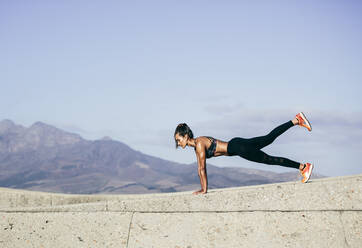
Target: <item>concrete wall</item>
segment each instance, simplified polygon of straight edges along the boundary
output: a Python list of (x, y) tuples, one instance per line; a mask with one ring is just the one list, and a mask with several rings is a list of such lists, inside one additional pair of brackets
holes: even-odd
[(306, 184), (294, 182), (214, 190), (205, 195), (193, 196), (191, 192), (139, 195), (77, 195), (55, 194), (0, 188), (0, 247), (186, 247), (309, 247), (362, 247), (362, 174), (357, 176), (341, 177), (312, 180)]

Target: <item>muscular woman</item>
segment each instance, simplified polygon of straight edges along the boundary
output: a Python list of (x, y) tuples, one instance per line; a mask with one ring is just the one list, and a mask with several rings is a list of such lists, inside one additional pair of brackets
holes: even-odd
[(174, 134), (174, 138), (176, 143), (176, 148), (180, 145), (183, 149), (187, 146), (194, 147), (198, 164), (198, 174), (200, 179), (201, 189), (192, 194), (203, 194), (207, 193), (208, 183), (206, 168), (206, 159), (209, 158), (219, 156), (233, 156), (237, 155), (245, 159), (255, 162), (274, 165), (278, 165), (298, 169), (302, 176), (302, 182), (305, 183), (309, 180), (314, 165), (310, 163), (301, 163), (293, 161), (287, 158), (271, 156), (260, 150), (269, 145), (280, 135), (292, 127), (296, 125), (302, 126), (306, 128), (310, 131), (312, 130), (310, 123), (302, 112), (301, 112), (296, 115), (294, 119), (283, 124), (275, 128), (268, 135), (246, 139), (238, 137), (233, 138), (228, 142), (223, 141), (207, 136), (202, 136), (195, 138), (192, 131), (186, 123), (182, 123), (177, 126)]

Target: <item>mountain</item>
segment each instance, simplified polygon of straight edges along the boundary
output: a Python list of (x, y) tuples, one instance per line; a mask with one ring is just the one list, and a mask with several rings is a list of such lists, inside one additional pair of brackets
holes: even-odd
[[(100, 193), (141, 193), (172, 192), (198, 189), (200, 187), (197, 172), (197, 164), (187, 165), (165, 160), (136, 151), (125, 144), (107, 137), (99, 140), (89, 141), (76, 134), (70, 133), (38, 121), (28, 128), (16, 124), (9, 120), (0, 121), (0, 187), (18, 188), (50, 192), (95, 194)], [(289, 181), (298, 179), (298, 173), (284, 173), (280, 174), (258, 170), (238, 168), (221, 168), (208, 164), (207, 169), (209, 181), (209, 188), (231, 187)]]

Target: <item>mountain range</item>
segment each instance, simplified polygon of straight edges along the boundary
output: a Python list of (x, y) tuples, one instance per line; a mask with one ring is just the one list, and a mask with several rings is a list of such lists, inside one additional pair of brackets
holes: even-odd
[[(124, 143), (107, 138), (96, 140), (87, 140), (76, 134), (67, 132), (50, 125), (40, 122), (36, 122), (28, 128), (17, 124), (10, 120), (2, 120), (0, 124), (0, 187), (18, 188), (49, 192), (88, 194), (143, 193), (174, 192), (192, 190), (196, 190), (200, 188), (199, 180), (197, 172), (197, 164), (182, 164), (151, 156), (134, 150)], [(267, 171), (240, 168), (222, 167), (217, 167), (208, 163), (207, 168), (209, 189), (216, 188), (263, 184), (288, 181), (294, 181), (299, 179), (298, 172), (286, 173), (275, 173)]]

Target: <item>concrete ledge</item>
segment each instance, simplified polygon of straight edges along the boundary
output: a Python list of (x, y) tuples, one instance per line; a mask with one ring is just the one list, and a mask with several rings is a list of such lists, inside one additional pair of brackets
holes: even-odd
[(306, 184), (298, 182), (292, 182), (233, 188), (210, 190), (208, 194), (195, 196), (188, 192), (160, 194), (132, 195), (73, 195), (38, 192), (31, 191), (0, 188), (0, 211), (27, 211), (31, 209), (42, 211), (72, 211), (76, 208), (86, 210), (89, 206), (91, 210), (95, 206), (103, 206), (104, 211), (145, 212), (190, 212), (194, 211), (198, 212), (203, 211), (246, 211), (267, 210), (286, 211), (291, 210), (295, 211), (312, 210), (362, 210), (362, 175), (357, 175), (353, 176), (339, 177), (313, 180)]
[(0, 188), (0, 247), (189, 247), (329, 247), (361, 247), (362, 241), (362, 175), (317, 179), (305, 184), (294, 182), (235, 188), (211, 190), (208, 194), (195, 196), (188, 192), (141, 195), (72, 195), (35, 192)]
[(214, 211), (219, 212), (242, 211), (294, 211), (342, 210), (362, 210), (362, 176), (348, 177), (341, 181), (340, 179), (318, 180), (305, 184), (299, 182), (274, 184), (240, 188), (225, 190), (214, 190), (207, 194), (195, 196), (190, 194), (182, 195), (155, 196), (151, 198), (127, 199), (121, 199), (109, 202), (108, 207), (109, 211), (126, 211), (149, 212), (187, 212)]

